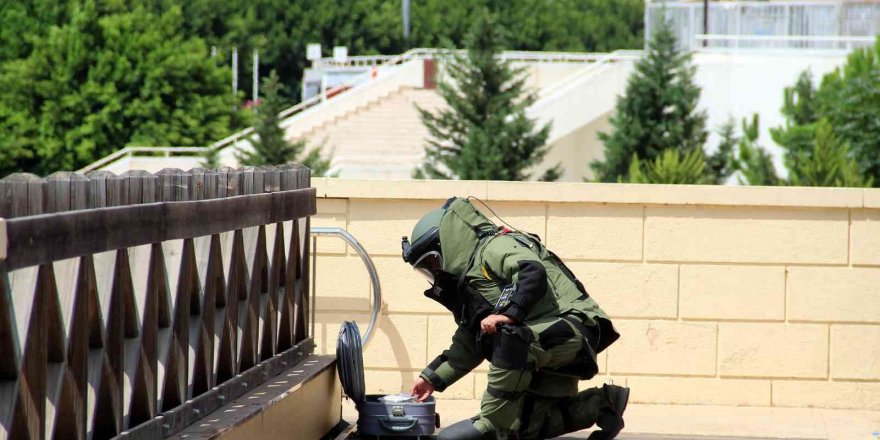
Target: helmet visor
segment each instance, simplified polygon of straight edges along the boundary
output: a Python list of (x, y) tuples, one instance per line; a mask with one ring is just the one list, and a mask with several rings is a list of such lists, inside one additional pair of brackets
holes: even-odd
[(413, 268), (428, 279), (429, 281), (433, 283), (436, 274), (442, 267), (442, 257), (438, 251), (432, 251), (423, 255), (413, 264)]

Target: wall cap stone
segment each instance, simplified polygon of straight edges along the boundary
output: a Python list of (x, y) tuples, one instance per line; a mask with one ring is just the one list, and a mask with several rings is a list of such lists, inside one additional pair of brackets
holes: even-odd
[(442, 199), (452, 196), (474, 196), (487, 201), (517, 201), (673, 205), (727, 206), (814, 208), (880, 208), (880, 189), (840, 188), (680, 185), (619, 184), (615, 183), (468, 181), (428, 180), (382, 180), (327, 178), (312, 178), (312, 184), (317, 190), (317, 196), (331, 198)]

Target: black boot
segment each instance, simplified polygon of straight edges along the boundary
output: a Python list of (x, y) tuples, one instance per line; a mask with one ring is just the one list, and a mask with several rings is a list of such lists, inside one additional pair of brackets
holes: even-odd
[(620, 432), (624, 426), (623, 414), (627, 406), (629, 395), (629, 388), (606, 384), (603, 387), (603, 392), (610, 405), (600, 410), (596, 424), (601, 430), (593, 432), (588, 438), (588, 440), (610, 440), (615, 438)]
[(438, 436), (438, 440), (495, 440), (496, 436), (492, 433), (483, 433), (476, 428), (473, 423), (475, 419), (466, 419), (455, 423), (443, 429)]

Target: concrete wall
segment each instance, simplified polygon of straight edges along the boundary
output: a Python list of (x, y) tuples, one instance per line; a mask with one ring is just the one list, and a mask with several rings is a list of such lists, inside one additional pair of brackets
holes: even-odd
[(563, 174), (559, 181), (566, 182), (581, 182), (585, 178), (590, 179), (594, 176), (589, 164), (604, 157), (604, 147), (598, 137), (598, 133), (612, 131), (609, 119), (611, 111), (595, 119), (590, 123), (582, 126), (554, 142), (547, 152), (541, 164), (536, 167), (532, 173), (535, 178), (539, 178), (546, 170), (557, 164), (562, 164)]
[[(480, 197), (514, 226), (540, 234), (552, 249), (564, 258), (611, 317), (623, 338), (600, 356), (601, 375), (590, 383), (609, 381), (632, 386), (634, 402), (880, 409), (880, 190), (530, 183), (399, 181), (361, 181), (314, 178), (320, 202), (313, 225), (346, 227), (370, 252), (379, 271), (384, 295), (378, 332), (365, 350), (366, 379), (369, 393), (391, 393), (407, 389), (422, 367), (447, 346), (455, 324), (446, 310), (421, 296), (428, 284), (400, 260), (399, 237), (409, 234), (418, 217), (451, 195)], [(340, 321), (354, 318), (365, 327), (369, 302), (369, 283), (363, 264), (342, 243), (323, 237), (318, 244), (318, 301), (317, 338), (320, 350), (333, 352)], [(486, 364), (442, 394), (442, 398), (466, 399), (479, 398), (486, 384)]]

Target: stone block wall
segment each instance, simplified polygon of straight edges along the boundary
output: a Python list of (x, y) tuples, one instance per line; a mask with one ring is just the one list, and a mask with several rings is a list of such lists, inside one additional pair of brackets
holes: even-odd
[[(880, 190), (491, 182), (375, 181), (312, 179), (320, 201), (312, 225), (344, 227), (363, 243), (377, 265), (384, 294), (378, 331), (365, 350), (366, 379), (369, 393), (392, 393), (407, 389), (426, 363), (448, 346), (455, 324), (446, 310), (421, 295), (428, 284), (400, 259), (400, 240), (426, 211), (439, 207), (448, 196), (476, 196), (487, 203), (512, 226), (538, 234), (566, 261), (603, 308), (610, 314), (623, 337), (600, 357), (600, 375), (582, 386), (611, 381), (632, 386), (634, 402), (657, 403), (880, 409)], [(369, 309), (369, 278), (357, 255), (340, 241), (321, 237), (317, 244), (317, 340), (321, 351), (333, 352), (340, 321), (351, 318), (366, 326)], [(438, 397), (457, 399), (479, 399), (486, 385), (486, 363)]]

